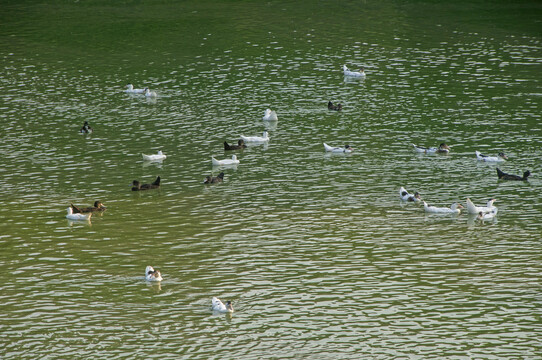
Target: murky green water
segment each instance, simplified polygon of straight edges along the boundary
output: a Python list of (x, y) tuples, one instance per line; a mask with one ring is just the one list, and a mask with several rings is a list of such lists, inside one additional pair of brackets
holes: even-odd
[[(516, 4), (477, 2), (450, 4), (415, 2), (222, 2), (214, 3), (58, 1), (47, 4), (8, 2), (2, 6), (0, 125), (0, 262), (6, 274), (0, 286), (2, 309), (0, 346), (3, 359), (168, 359), (269, 358), (326, 359), (535, 359), (540, 357), (541, 190), (542, 130), (540, 124), (541, 6), (533, 1)], [(422, 207), (399, 202), (399, 187), (418, 192), (431, 204), (443, 207), (470, 197), (478, 205), (495, 196), (499, 210), (496, 220), (482, 223), (464, 213), (458, 217), (425, 215)], [(267, 129), (271, 141), (235, 152), (241, 164), (225, 170), (224, 184), (203, 186), (204, 176), (222, 171), (211, 166), (211, 156), (222, 159), (233, 154), (222, 149), (224, 140), (234, 144), (240, 135), (258, 135)], [(529, 182), (498, 182), (494, 164), (476, 162), (475, 149), (492, 156), (506, 151), (510, 161), (497, 166), (509, 173), (533, 172)], [(70, 202), (88, 207), (99, 199), (109, 208), (88, 223), (68, 221), (64, 214)], [(234, 316), (215, 315), (209, 310), (212, 295), (234, 301)], [(412, 144), (436, 146), (443, 141), (453, 148), (449, 156), (414, 153)], [(141, 193), (130, 191), (132, 179), (149, 182), (161, 175), (161, 190)], [(159, 286), (146, 283), (142, 277), (147, 264), (162, 270), (164, 280)], [(127, 83), (157, 91), (155, 100), (123, 92)], [(354, 69), (364, 66), (368, 77), (362, 81), (342, 77), (343, 63)], [(353, 145), (355, 152), (345, 155), (324, 153), (323, 142), (336, 146)], [(169, 157), (161, 163), (144, 163), (140, 153), (152, 154), (160, 149)], [(265, 108), (277, 110), (278, 122), (263, 122)], [(85, 120), (96, 130), (90, 136), (77, 133)], [(328, 100), (344, 104), (343, 112), (327, 111)]]

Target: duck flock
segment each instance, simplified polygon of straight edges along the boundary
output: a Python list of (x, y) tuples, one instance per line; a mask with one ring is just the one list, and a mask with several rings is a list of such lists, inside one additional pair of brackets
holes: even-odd
[[(475, 216), (479, 221), (491, 220), (496, 217), (498, 210), (494, 203), (496, 199), (490, 198), (485, 205), (477, 206), (467, 197), (465, 206), (456, 201), (448, 207), (439, 207), (428, 204), (421, 196), (419, 192), (410, 193), (404, 187), (400, 187), (399, 194), (401, 201), (408, 203), (422, 204), (426, 213), (450, 215), (458, 215), (466, 209), (467, 213)], [(95, 201), (94, 206), (82, 207), (71, 204), (67, 209), (66, 219), (77, 221), (89, 221), (93, 213), (101, 213), (107, 209), (101, 201)], [(243, 150), (248, 144), (266, 144), (270, 139), (267, 131), (263, 131), (262, 136), (247, 136), (241, 135), (236, 144), (230, 144), (225, 140), (224, 145), (224, 151)], [(442, 143), (437, 147), (426, 147), (412, 144), (416, 152), (427, 154), (448, 154), (451, 149), (447, 144)], [(234, 311), (231, 301), (223, 302), (215, 296), (211, 298), (211, 307), (213, 312), (226, 313), (230, 314)], [(241, 163), (235, 154), (231, 158), (221, 159), (211, 158), (212, 166), (222, 168), (235, 167)], [(160, 188), (161, 179), (159, 175), (152, 183), (141, 184), (137, 179), (132, 181), (132, 191), (142, 191)], [(499, 163), (509, 159), (502, 151), (495, 156), (488, 156), (475, 151), (476, 159), (483, 162)], [(156, 93), (147, 87), (138, 89), (131, 84), (127, 84), (125, 92), (129, 94), (137, 94), (152, 98), (158, 97)], [(499, 167), (496, 168), (498, 179), (506, 180), (527, 181), (531, 171), (525, 171), (522, 176), (504, 173)], [(145, 270), (145, 280), (149, 282), (161, 282), (163, 278), (160, 271), (155, 269), (151, 266), (147, 266)], [(350, 153), (355, 150), (349, 145), (341, 146), (333, 146), (323, 143), (325, 152), (336, 153)], [(366, 74), (362, 66), (359, 71), (350, 71), (347, 66), (343, 64), (343, 73), (345, 77), (365, 78)], [(224, 181), (224, 172), (220, 172), (217, 176), (207, 176), (202, 183), (206, 184), (218, 184)], [(158, 154), (142, 155), (144, 161), (162, 161), (168, 157), (161, 150)], [(266, 121), (278, 121), (277, 112), (267, 108), (262, 119)], [(94, 130), (86, 120), (78, 132), (85, 134), (91, 134)], [(340, 112), (343, 108), (342, 103), (334, 104), (329, 100), (327, 109)]]

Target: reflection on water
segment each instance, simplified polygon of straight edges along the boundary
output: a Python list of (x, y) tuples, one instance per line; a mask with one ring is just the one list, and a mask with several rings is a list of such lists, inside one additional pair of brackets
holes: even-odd
[[(418, 17), (398, 34), (366, 16), (375, 31), (347, 26), (356, 15), (339, 8), (341, 21), (324, 38), (317, 35), (329, 23), (316, 15), (311, 26), (290, 31), (290, 22), (261, 34), (261, 23), (251, 31), (240, 21), (244, 36), (222, 42), (223, 26), (194, 11), (209, 28), (192, 34), (197, 47), (173, 47), (157, 42), (152, 49), (139, 45), (121, 55), (113, 50), (109, 65), (74, 55), (78, 44), (59, 49), (59, 55), (19, 49), (4, 54), (2, 125), (0, 195), (2, 262), (12, 275), (1, 286), (0, 297), (9, 316), (5, 321), (4, 356), (9, 359), (90, 357), (127, 358), (136, 353), (163, 358), (267, 358), (357, 358), (451, 358), (455, 357), (534, 358), (541, 349), (536, 337), (538, 294), (532, 283), (540, 261), (540, 164), (542, 139), (537, 65), (541, 44), (537, 37), (466, 32), (442, 23), (429, 33)], [(442, 216), (425, 214), (423, 205), (399, 203), (399, 187), (419, 191), (428, 203), (442, 206), (472, 198), (477, 205), (495, 196), (499, 210), (496, 219), (481, 221), (472, 215)], [(511, 159), (498, 166), (510, 174), (531, 170), (530, 182), (497, 181), (495, 164), (478, 162), (474, 151), (491, 154), (505, 151)], [(65, 220), (66, 205), (91, 203), (100, 199), (109, 209), (84, 223)], [(223, 150), (224, 140), (234, 144), (241, 135), (258, 135), (267, 130), (271, 141), (232, 152)], [(213, 295), (234, 301), (234, 316), (213, 316), (209, 303)], [(452, 149), (448, 155), (415, 153), (412, 143), (436, 146), (445, 141)], [(160, 268), (165, 281), (148, 285), (140, 275), (147, 263)], [(159, 175), (162, 180), (160, 189), (141, 192), (130, 191), (133, 179), (151, 183)], [(365, 66), (366, 79), (344, 78), (341, 65)], [(233, 168), (213, 168), (210, 157), (230, 158), (233, 152), (241, 162)], [(157, 98), (124, 93), (126, 83), (155, 90)], [(355, 150), (350, 154), (325, 152), (323, 144), (350, 144)], [(151, 28), (149, 34), (137, 33), (144, 45), (172, 30)], [(140, 155), (161, 149), (168, 157), (164, 162), (145, 162)], [(171, 10), (160, 4), (148, 12), (150, 17), (168, 21)], [(209, 186), (202, 184), (204, 177), (224, 171), (224, 183)], [(88, 39), (91, 58), (103, 54), (97, 39)], [(115, 28), (111, 41), (119, 44), (132, 36)], [(266, 108), (276, 109), (279, 121), (262, 121)], [(326, 109), (329, 100), (344, 104), (341, 113)], [(95, 129), (91, 135), (78, 133), (85, 120)], [(31, 27), (29, 36), (40, 40), (41, 32)], [(248, 12), (235, 8), (241, 19), (251, 18)], [(366, 3), (376, 20), (382, 14)]]

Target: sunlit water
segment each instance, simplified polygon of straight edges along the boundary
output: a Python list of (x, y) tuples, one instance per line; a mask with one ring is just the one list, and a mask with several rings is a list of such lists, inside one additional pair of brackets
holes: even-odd
[[(539, 75), (541, 47), (539, 35), (468, 29), (398, 15), (398, 29), (379, 25), (393, 7), (371, 8), (360, 28), (345, 26), (358, 20), (351, 8), (339, 9), (340, 23), (325, 31), (330, 23), (321, 9), (294, 28), (286, 17), (267, 27), (250, 16), (259, 7), (220, 9), (239, 13), (239, 23), (216, 24), (201, 8), (193, 11), (204, 25), (195, 29), (167, 28), (132, 34), (119, 28), (96, 37), (83, 33), (52, 44), (58, 53), (37, 42), (52, 37), (36, 24), (17, 27), (15, 34), (2, 35), (0, 205), (0, 259), (5, 275), (0, 287), (3, 310), (0, 341), (3, 359), (128, 358), (290, 358), (343, 359), (362, 358), (534, 359), (540, 357), (540, 218), (542, 214), (539, 167), (542, 160)], [(480, 206), (493, 196), (499, 209), (496, 220), (481, 222), (466, 214), (455, 216), (426, 215), (421, 206), (399, 202), (399, 187), (418, 192), (431, 205), (446, 206), (469, 197)], [(69, 203), (88, 207), (96, 200), (102, 200), (109, 209), (89, 222), (70, 222), (64, 217)], [(266, 129), (270, 135), (269, 144), (248, 146), (244, 151), (224, 152), (222, 142), (235, 143), (240, 135), (259, 135)], [(234, 316), (212, 314), (209, 307), (212, 295), (234, 302)], [(411, 144), (435, 146), (444, 141), (453, 148), (449, 155), (416, 154)], [(164, 5), (135, 9), (155, 20), (171, 21), (171, 9)], [(529, 182), (497, 181), (496, 166), (509, 173), (533, 172)], [(490, 155), (505, 151), (510, 161), (497, 165), (476, 161), (474, 150)], [(132, 179), (150, 182), (161, 175), (161, 190), (130, 192)], [(211, 167), (211, 156), (222, 159), (236, 154), (241, 162), (236, 168), (217, 169)], [(165, 281), (148, 285), (143, 277), (146, 264), (161, 269)], [(156, 100), (123, 92), (127, 83), (157, 91)], [(342, 65), (366, 68), (365, 80), (343, 78)], [(325, 154), (322, 142), (336, 146), (353, 145), (353, 154)], [(169, 157), (161, 163), (145, 163), (141, 155), (162, 151)], [(107, 29), (113, 15), (132, 20), (131, 8), (120, 8), (100, 25)], [(205, 176), (225, 172), (224, 184), (202, 185)], [(278, 111), (278, 122), (261, 121), (266, 107)], [(85, 10), (68, 5), (64, 14), (80, 19)], [(91, 135), (77, 133), (86, 119), (96, 129)], [(327, 111), (328, 100), (344, 104), (343, 112)], [(156, 42), (163, 37), (172, 39), (169, 44)]]

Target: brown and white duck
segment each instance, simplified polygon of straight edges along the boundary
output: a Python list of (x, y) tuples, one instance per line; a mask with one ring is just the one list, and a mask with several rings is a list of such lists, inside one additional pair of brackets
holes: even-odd
[(94, 206), (81, 208), (76, 206), (72, 204), (71, 205), (74, 214), (75, 213), (84, 213), (101, 212), (105, 211), (107, 209), (101, 201), (94, 201)]
[(224, 174), (224, 172), (222, 172), (217, 176), (215, 177), (211, 176), (207, 176), (204, 181), (203, 183), (206, 184), (219, 183), (223, 182)]

